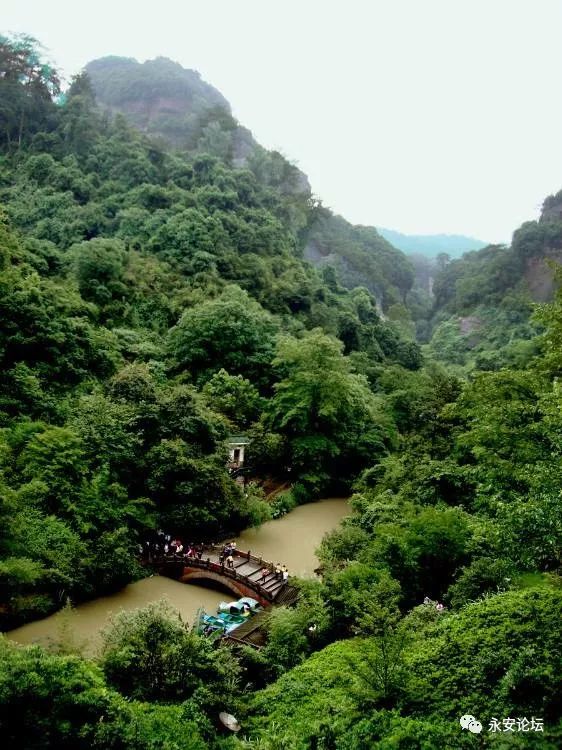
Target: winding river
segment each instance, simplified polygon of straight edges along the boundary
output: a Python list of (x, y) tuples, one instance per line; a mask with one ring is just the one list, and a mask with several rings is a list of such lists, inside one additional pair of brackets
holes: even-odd
[[(180, 613), (185, 621), (191, 622), (200, 606), (212, 613), (220, 601), (232, 599), (232, 594), (190, 584), (185, 584), (157, 575), (132, 583), (113, 595), (102, 597), (79, 605), (70, 611), (56, 613), (43, 619), (27, 624), (8, 632), (6, 636), (20, 643), (39, 643), (46, 645), (69, 640), (87, 654), (95, 654), (100, 642), (100, 632), (108, 623), (112, 615), (122, 610), (130, 610), (141, 607), (151, 602), (166, 598)], [(343, 517), (349, 514), (349, 508), (346, 500), (341, 498), (329, 498), (298, 507), (282, 518), (267, 522), (257, 529), (249, 529), (241, 533), (236, 539), (238, 549), (251, 552), (271, 562), (286, 564), (291, 574), (306, 577), (313, 576), (318, 563), (315, 551), (325, 533), (337, 527)]]

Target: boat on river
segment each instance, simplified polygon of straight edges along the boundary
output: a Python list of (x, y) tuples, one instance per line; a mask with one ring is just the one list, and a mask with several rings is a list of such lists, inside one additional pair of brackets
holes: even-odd
[(236, 601), (220, 603), (216, 615), (210, 615), (203, 611), (200, 613), (197, 629), (199, 633), (209, 636), (219, 637), (230, 633), (254, 614), (262, 609), (259, 603), (255, 600), (249, 597), (243, 597)]
[(262, 609), (262, 608), (258, 601), (250, 597), (242, 597), (236, 601), (228, 602), (221, 601), (218, 607), (218, 613), (227, 613), (233, 615), (238, 614), (247, 617), (256, 612)]

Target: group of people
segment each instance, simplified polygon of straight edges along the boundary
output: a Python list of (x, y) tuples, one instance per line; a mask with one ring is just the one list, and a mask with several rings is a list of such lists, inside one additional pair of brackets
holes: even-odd
[(172, 536), (159, 529), (156, 534), (156, 539), (146, 541), (143, 549), (143, 553), (150, 558), (151, 556), (158, 557), (162, 555), (169, 556), (181, 556), (201, 559), (203, 554), (203, 546), (191, 543), (184, 546), (182, 542), (179, 538), (172, 539)]
[(234, 554), (236, 550), (236, 542), (233, 541), (224, 545), (219, 556), (219, 562), (222, 566), (226, 563), (227, 567), (232, 568), (234, 567)]
[[(275, 566), (264, 566), (261, 570), (261, 575), (260, 582), (263, 586), (269, 576), (273, 574), (276, 580), (288, 581), (289, 574), (287, 566), (276, 562)], [(219, 563), (230, 568), (234, 568), (234, 556), (236, 552), (236, 542), (232, 541), (224, 545), (219, 555)], [(249, 557), (249, 553), (243, 553)]]
[[(184, 545), (179, 538), (174, 538), (159, 528), (154, 538), (145, 542), (143, 546), (139, 544), (139, 553), (147, 558), (151, 562), (153, 558), (158, 558), (162, 556), (192, 558), (202, 559), (204, 549), (202, 545), (191, 543)], [(260, 584), (264, 584), (269, 576), (273, 575), (276, 580), (288, 581), (289, 574), (287, 566), (276, 562), (275, 566), (264, 566), (261, 570)], [(234, 569), (234, 556), (236, 552), (236, 541), (230, 541), (223, 546), (219, 555), (219, 562), (222, 566), (226, 565), (230, 569)], [(244, 553), (246, 555), (250, 557), (250, 553)]]
[(271, 573), (273, 573), (275, 578), (284, 582), (288, 581), (289, 574), (287, 566), (283, 564), (276, 563), (273, 570), (269, 567), (266, 566), (262, 568), (261, 573), (261, 578), (260, 582), (263, 584)]

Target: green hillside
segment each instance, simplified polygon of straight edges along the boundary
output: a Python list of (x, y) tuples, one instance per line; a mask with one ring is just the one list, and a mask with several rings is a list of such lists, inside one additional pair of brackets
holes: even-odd
[(532, 319), (534, 304), (550, 301), (556, 289), (555, 268), (562, 260), (562, 219), (555, 209), (560, 203), (560, 197), (552, 196), (545, 200), (542, 216), (538, 221), (527, 222), (515, 231), (510, 246), (490, 246), (478, 251), (467, 253), (460, 259), (442, 263), (432, 283), (433, 303), (430, 313), (433, 332), (430, 349), (436, 358), (453, 364), (487, 370), (525, 361), (537, 351), (532, 339), (539, 329)]
[[(101, 636), (101, 650), (90, 657), (65, 633), (48, 646), (19, 646), (0, 634), (0, 740), (10, 750), (459, 750), (477, 748), (555, 750), (561, 746), (562, 488), (562, 293), (547, 262), (562, 248), (561, 195), (546, 199), (542, 218), (517, 230), (511, 248), (489, 247), (444, 264), (433, 284), (434, 309), (412, 288), (413, 268), (404, 256), (370, 227), (354, 227), (313, 200), (296, 170), (281, 156), (257, 147), (238, 164), (236, 146), (239, 131), (216, 90), (164, 58), (146, 64), (114, 57), (90, 64), (61, 96), (59, 77), (30, 37), (0, 38), (0, 623), (4, 630), (163, 571), (141, 564), (140, 547), (160, 529), (194, 543), (223, 540), (320, 497), (350, 495), (351, 515), (319, 545), (320, 576), (289, 579), (299, 593), (295, 605), (268, 608), (262, 648), (213, 642), (193, 629), (164, 601), (117, 615)], [(237, 483), (227, 468), (229, 434), (248, 437), (247, 483)], [(424, 355), (413, 339), (413, 318), (432, 336)], [(229, 734), (218, 719), (221, 711), (236, 715), (242, 730)], [(462, 729), (458, 719), (470, 713), (482, 724), (479, 736)], [(168, 119), (161, 117), (165, 97), (183, 101)], [(288, 490), (267, 500), (261, 487), (265, 481)], [(505, 718), (514, 730), (495, 732)]]
[(376, 297), (380, 310), (402, 301), (412, 284), (413, 277), (411, 268), (404, 256), (381, 237), (374, 228), (353, 226), (312, 199), (308, 177), (277, 152), (268, 152), (256, 143), (250, 132), (232, 117), (229, 103), (212, 87), (203, 81), (197, 72), (188, 70), (163, 57), (142, 64), (128, 58), (108, 57), (91, 62), (86, 67), (99, 107), (106, 112), (123, 114), (132, 125), (181, 152), (210, 154), (229, 166), (249, 169), (263, 187), (275, 191), (277, 202), (281, 193), (284, 197), (285, 218), (292, 222), (292, 229), (306, 260), (320, 268), (330, 266), (335, 269), (339, 281), (347, 288), (364, 286)]

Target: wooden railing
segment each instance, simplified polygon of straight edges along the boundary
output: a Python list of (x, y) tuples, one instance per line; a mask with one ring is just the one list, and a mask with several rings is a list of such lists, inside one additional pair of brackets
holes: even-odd
[[(235, 567), (229, 567), (223, 563), (213, 562), (205, 553), (212, 551), (218, 554), (222, 550), (222, 546), (210, 546), (205, 549), (201, 558), (184, 555), (171, 554), (158, 556), (153, 555), (149, 561), (157, 565), (176, 565), (180, 563), (184, 566), (208, 570), (228, 579), (240, 582), (257, 593), (264, 599), (272, 603), (274, 598), (270, 591), (259, 582), (253, 580), (247, 575), (238, 573)], [(271, 570), (273, 566), (262, 558), (254, 555), (250, 551), (244, 552), (235, 549), (232, 554), (235, 559), (239, 559), (243, 563), (254, 563), (258, 567), (251, 573), (256, 573), (266, 567)], [(275, 591), (276, 595), (282, 590), (283, 586)]]

